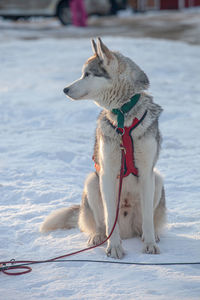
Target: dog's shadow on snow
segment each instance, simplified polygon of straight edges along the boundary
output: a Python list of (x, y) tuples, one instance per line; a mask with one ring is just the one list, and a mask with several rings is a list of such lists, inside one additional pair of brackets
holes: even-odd
[(160, 254), (156, 255), (151, 255), (142, 253), (143, 244), (141, 240), (137, 238), (128, 239), (123, 241), (123, 245), (126, 253), (125, 260), (132, 261), (134, 257), (134, 262), (150, 262), (161, 263), (173, 262), (171, 263), (178, 262), (200, 262), (200, 251), (199, 253), (200, 245), (200, 238), (195, 236), (186, 236), (180, 235), (173, 233), (166, 232), (165, 234), (161, 235), (160, 240), (158, 244), (160, 249)]

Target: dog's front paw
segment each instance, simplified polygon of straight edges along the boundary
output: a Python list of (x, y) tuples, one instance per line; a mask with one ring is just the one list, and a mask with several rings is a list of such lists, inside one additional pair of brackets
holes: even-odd
[(156, 243), (159, 243), (160, 242), (160, 238), (158, 233), (155, 233), (155, 237)]
[(88, 245), (91, 246), (95, 246), (101, 244), (106, 238), (107, 237), (103, 234), (99, 234), (101, 233), (98, 234), (90, 235), (88, 242)]
[(152, 254), (159, 254), (160, 252), (159, 247), (154, 243), (145, 243), (143, 250), (143, 253)]
[(110, 257), (117, 259), (121, 259), (122, 258), (124, 254), (124, 250), (121, 244), (115, 245), (111, 245), (111, 244), (107, 246), (106, 253), (109, 258)]

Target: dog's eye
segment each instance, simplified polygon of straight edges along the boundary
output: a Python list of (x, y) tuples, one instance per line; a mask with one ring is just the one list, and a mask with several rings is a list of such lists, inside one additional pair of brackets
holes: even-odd
[(91, 73), (85, 72), (84, 77), (88, 77), (90, 74)]

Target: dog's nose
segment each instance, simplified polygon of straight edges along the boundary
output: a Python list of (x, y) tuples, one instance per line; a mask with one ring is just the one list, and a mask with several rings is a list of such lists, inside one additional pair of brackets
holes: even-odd
[(63, 89), (63, 91), (66, 95), (69, 91), (69, 87), (68, 89), (67, 87)]

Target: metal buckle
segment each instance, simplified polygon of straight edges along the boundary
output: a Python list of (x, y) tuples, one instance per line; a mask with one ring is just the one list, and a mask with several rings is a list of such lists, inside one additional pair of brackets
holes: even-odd
[[(120, 128), (117, 127), (116, 126), (115, 131), (121, 135), (122, 137), (125, 133), (125, 129), (124, 128)], [(123, 132), (120, 131), (121, 129), (122, 131)], [(120, 130), (119, 131), (119, 129), (120, 129)]]

